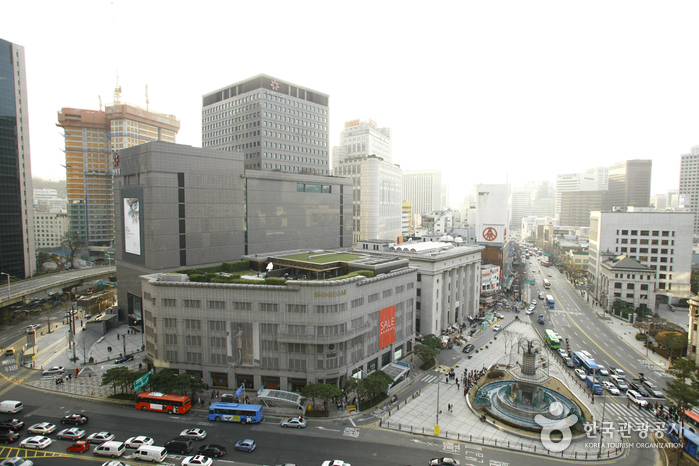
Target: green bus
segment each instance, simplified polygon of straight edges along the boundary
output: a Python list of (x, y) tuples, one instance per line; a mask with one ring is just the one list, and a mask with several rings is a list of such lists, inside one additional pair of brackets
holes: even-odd
[(547, 344), (550, 348), (555, 349), (559, 349), (560, 347), (560, 343), (558, 338), (554, 331), (550, 329), (546, 329), (545, 331), (546, 341)]

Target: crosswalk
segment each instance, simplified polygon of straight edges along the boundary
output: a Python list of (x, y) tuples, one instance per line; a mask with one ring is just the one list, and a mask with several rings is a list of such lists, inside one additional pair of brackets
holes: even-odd
[(438, 376), (435, 374), (429, 374), (421, 378), (421, 381), (428, 383), (430, 383), (434, 382), (437, 378)]
[(666, 423), (663, 419), (655, 418), (655, 410), (638, 409), (637, 405), (632, 403), (629, 407), (622, 403), (622, 398), (618, 401), (606, 402), (604, 405), (604, 420), (613, 422), (618, 428), (623, 424), (636, 426), (641, 425), (657, 426), (657, 423)]

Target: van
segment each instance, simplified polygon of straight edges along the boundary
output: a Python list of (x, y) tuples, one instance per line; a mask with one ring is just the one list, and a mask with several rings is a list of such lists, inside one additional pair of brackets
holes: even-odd
[(643, 398), (639, 393), (633, 390), (628, 390), (626, 394), (627, 398), (642, 407), (645, 407), (648, 403), (648, 401)]
[(610, 378), (613, 384), (614, 383), (620, 390), (627, 390), (628, 388), (628, 384), (627, 386), (625, 379), (622, 377), (617, 375), (614, 375), (610, 376)]
[(0, 413), (10, 413), (14, 414), (22, 410), (23, 406), (22, 402), (18, 401), (8, 400), (0, 402)]
[(193, 447), (192, 441), (187, 439), (180, 439), (176, 438), (165, 443), (164, 446), (167, 450), (169, 452), (185, 454), (191, 451)]
[(138, 460), (155, 462), (160, 463), (164, 461), (167, 456), (167, 452), (166, 448), (158, 446), (144, 446), (146, 445), (140, 447), (133, 453), (133, 457)]
[(5, 351), (5, 355), (10, 356), (15, 354), (15, 348), (13, 347), (7, 347)]
[(93, 450), (93, 454), (97, 456), (108, 456), (113, 458), (121, 456), (124, 452), (126, 447), (125, 443), (116, 441), (108, 441), (99, 445)]

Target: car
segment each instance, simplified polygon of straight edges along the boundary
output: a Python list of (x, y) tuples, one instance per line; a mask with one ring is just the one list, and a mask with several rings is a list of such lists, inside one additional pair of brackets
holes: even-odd
[(137, 449), (142, 446), (148, 446), (153, 445), (155, 439), (145, 436), (139, 436), (135, 437), (128, 438), (125, 442), (126, 447), (130, 448)]
[(496, 333), (502, 330), (502, 326), (500, 325), (494, 325), (492, 328), (495, 333), (496, 331)]
[(643, 384), (647, 390), (647, 391), (651, 393), (653, 397), (656, 397), (661, 398), (664, 396), (662, 392), (658, 389), (658, 387), (648, 380), (644, 380)]
[(197, 453), (199, 455), (203, 455), (212, 458), (217, 458), (222, 456), (226, 454), (226, 447), (221, 445), (215, 444), (207, 444), (209, 445), (204, 445), (198, 448)]
[(168, 452), (184, 454), (190, 452), (192, 449), (192, 440), (186, 439), (176, 438), (167, 442), (163, 445)]
[(568, 354), (566, 350), (562, 348), (559, 348), (558, 350), (558, 354), (563, 358), (567, 358), (568, 356)]
[(88, 450), (89, 450), (90, 446), (90, 442), (89, 442), (85, 440), (80, 440), (76, 442), (67, 447), (67, 452), (83, 453)]
[(432, 459), (429, 463), (430, 466), (460, 466), (460, 462), (457, 460), (452, 458), (444, 457), (442, 458), (436, 458)]
[(57, 438), (62, 439), (74, 440), (78, 440), (85, 436), (86, 432), (85, 430), (77, 428), (70, 428), (61, 430), (57, 435)]
[(532, 306), (536, 306), (537, 305), (537, 301), (536, 300), (532, 300), (531, 304)]
[(602, 386), (611, 394), (614, 395), (619, 395), (620, 393), (619, 389), (613, 384), (611, 382), (607, 381), (601, 381)]
[(469, 353), (473, 351), (475, 347), (474, 346), (473, 344), (468, 344), (463, 348), (462, 352), (465, 353)]
[(598, 365), (599, 369), (599, 374), (602, 376), (608, 376), (610, 375), (608, 370), (603, 366), (602, 365)]
[(132, 355), (126, 355), (115, 360), (114, 364), (122, 364), (134, 360), (134, 356)]
[(0, 432), (0, 442), (9, 443), (13, 442), (19, 439), (20, 438), (20, 434), (14, 431), (10, 430), (8, 431), (4, 431)]
[(347, 463), (341, 460), (327, 460), (323, 462), (321, 466), (351, 466), (350, 463)]
[(629, 389), (626, 393), (627, 398), (638, 405), (642, 406), (640, 407), (645, 407), (648, 403), (648, 401), (644, 399), (643, 398), (639, 393), (633, 390)]
[(192, 428), (183, 430), (178, 437), (180, 438), (196, 440), (201, 440), (207, 437), (207, 433), (205, 430), (198, 428)]
[(43, 376), (47, 376), (52, 375), (61, 374), (65, 373), (65, 370), (63, 366), (54, 366), (49, 369), (43, 371)]
[(565, 363), (567, 367), (572, 368), (574, 367), (574, 364), (571, 358), (570, 357), (566, 357), (564, 360)]
[(639, 383), (638, 383), (633, 382), (629, 384), (629, 389), (633, 390), (637, 392), (642, 396), (645, 397), (649, 397), (651, 396), (649, 392)]
[(587, 376), (587, 374), (583, 369), (577, 368), (579, 369), (575, 369), (575, 372), (578, 377), (582, 380), (585, 380)]
[(56, 425), (51, 424), (47, 422), (43, 422), (35, 424), (28, 428), (29, 433), (46, 435), (52, 432), (56, 429)]
[(548, 273), (550, 274), (547, 274), (548, 277), (552, 277), (552, 274)]
[(558, 334), (559, 333), (554, 332), (554, 337), (558, 339), (559, 342), (564, 340), (565, 339)]
[(114, 439), (115, 435), (108, 432), (102, 431), (104, 432), (100, 432), (94, 433), (89, 435), (86, 440), (88, 440), (92, 444), (100, 444)]
[(504, 319), (504, 315), (500, 313), (496, 313), (495, 316), (496, 317), (500, 319)]
[(100, 466), (130, 466), (129, 464), (119, 461), (112, 460), (104, 463)]
[(212, 459), (202, 455), (198, 455), (194, 456), (185, 457), (181, 462), (181, 466), (210, 466), (214, 463)]
[(622, 370), (614, 367), (610, 367), (609, 370), (612, 373), (610, 374), (616, 375), (621, 377), (625, 377), (626, 375), (625, 371)]
[(243, 439), (245, 440), (240, 440), (236, 442), (235, 447), (234, 445), (235, 450), (242, 451), (246, 451), (251, 453), (255, 450), (256, 446), (255, 441), (251, 439)]
[(12, 419), (0, 422), (0, 429), (18, 430), (22, 428), (25, 424), (24, 422), (17, 419)]
[(5, 355), (13, 355), (15, 354), (15, 350), (14, 347), (7, 347), (5, 350)]
[(531, 308), (527, 310), (526, 313), (528, 315), (529, 315), (533, 314), (534, 310), (533, 312), (533, 308), (532, 310)]
[(543, 293), (540, 293), (538, 296), (539, 299), (544, 299), (544, 297), (545, 297)]
[(0, 462), (0, 466), (33, 466), (34, 463), (32, 461), (25, 458), (17, 457), (12, 457), (14, 458), (9, 458), (4, 460)]
[(610, 377), (612, 382), (613, 383), (620, 389), (618, 390), (627, 390), (628, 386), (625, 379), (622, 377), (617, 375), (613, 375)]
[(29, 437), (24, 440), (20, 441), (20, 446), (27, 448), (36, 449), (43, 449), (49, 446), (53, 441), (49, 438), (44, 436), (32, 436), (34, 437)]
[(306, 427), (307, 423), (306, 419), (303, 419), (298, 417), (294, 417), (294, 418), (283, 419), (280, 423), (281, 426), (285, 428), (289, 427), (304, 428)]
[(62, 417), (61, 424), (66, 424), (81, 425), (85, 424), (89, 419), (89, 417), (84, 415), (78, 414), (73, 414)]

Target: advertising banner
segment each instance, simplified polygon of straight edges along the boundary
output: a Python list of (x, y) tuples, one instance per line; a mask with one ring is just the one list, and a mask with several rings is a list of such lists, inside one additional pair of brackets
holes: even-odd
[(380, 335), (379, 348), (381, 349), (395, 342), (395, 305), (385, 308), (380, 311)]
[(139, 216), (140, 208), (140, 203), (138, 198), (124, 198), (124, 242), (125, 252), (136, 255), (141, 255), (140, 242), (140, 220)]

